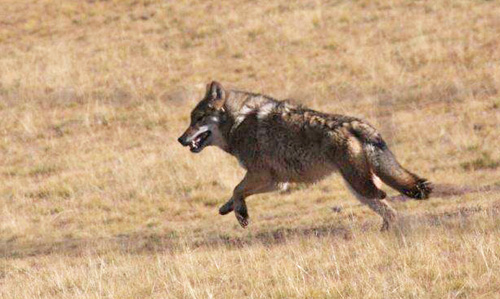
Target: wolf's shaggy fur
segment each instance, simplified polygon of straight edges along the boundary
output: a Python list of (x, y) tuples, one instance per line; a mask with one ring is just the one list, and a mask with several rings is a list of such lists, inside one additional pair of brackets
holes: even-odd
[(280, 184), (290, 182), (312, 183), (321, 179), (335, 171), (339, 171), (345, 180), (349, 188), (358, 199), (380, 215), (384, 219), (382, 230), (386, 230), (396, 217), (396, 211), (385, 201), (386, 193), (380, 189), (380, 180), (405, 195), (417, 199), (427, 199), (432, 189), (431, 183), (408, 171), (400, 165), (378, 132), (369, 124), (355, 117), (333, 114), (328, 114), (297, 106), (262, 95), (234, 90), (225, 90), (220, 83), (214, 82), (207, 85), (206, 95), (192, 111), (190, 126), (179, 139), (182, 144), (191, 147), (192, 152), (200, 152), (205, 146), (214, 145), (237, 157), (241, 164), (247, 171), (245, 177), (236, 187), (230, 200), (219, 209), (221, 215), (234, 211), (239, 223), (245, 228), (248, 224), (248, 215), (245, 198), (251, 195), (276, 190)]

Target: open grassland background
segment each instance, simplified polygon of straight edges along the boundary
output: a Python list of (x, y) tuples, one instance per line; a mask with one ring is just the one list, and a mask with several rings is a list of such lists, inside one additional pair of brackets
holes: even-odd
[(435, 182), (460, 186), (475, 192), (481, 185), (493, 190), (500, 188), (500, 4), (496, 1), (47, 1), (7, 1), (0, 3), (0, 295), (6, 298), (33, 297), (193, 297), (457, 297), (499, 297), (500, 288), (500, 193), (496, 191), (440, 195), (427, 202), (408, 201), (392, 203), (401, 215), (400, 227), (384, 234), (378, 232), (382, 220), (350, 196), (337, 175), (311, 187), (297, 186), (292, 193), (259, 195), (248, 200), (252, 225), (243, 231), (232, 215), (218, 216), (217, 207), (227, 200), (243, 173), (233, 158), (212, 147), (195, 156), (175, 142), (188, 123), (190, 110), (202, 95), (207, 81), (217, 79), (224, 85), (268, 94), (278, 98), (294, 98), (314, 109), (363, 117), (379, 128), (403, 165)]

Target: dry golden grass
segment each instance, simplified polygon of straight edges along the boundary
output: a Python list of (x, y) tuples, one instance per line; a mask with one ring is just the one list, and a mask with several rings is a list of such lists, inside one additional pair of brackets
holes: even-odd
[[(4, 298), (61, 297), (236, 297), (500, 297), (500, 203), (500, 158), (500, 5), (495, 1), (213, 1), (9, 1), (3, 1), (0, 11), (0, 292)], [(206, 83), (214, 78), (229, 86), (268, 94), (278, 98), (291, 97), (315, 109), (364, 117), (379, 128), (404, 166), (438, 183), (468, 186), (469, 191), (485, 185), (494, 191), (443, 196), (439, 194), (427, 202), (410, 201), (393, 203), (401, 216), (399, 226), (386, 234), (378, 233), (381, 219), (351, 197), (337, 175), (307, 188), (300, 186), (290, 194), (265, 194), (248, 199), (252, 223), (246, 231), (240, 228), (232, 215), (221, 217), (216, 212), (244, 173), (235, 160), (213, 147), (195, 156), (175, 142), (187, 124), (190, 110), (202, 94)], [(342, 207), (339, 214), (332, 207)]]

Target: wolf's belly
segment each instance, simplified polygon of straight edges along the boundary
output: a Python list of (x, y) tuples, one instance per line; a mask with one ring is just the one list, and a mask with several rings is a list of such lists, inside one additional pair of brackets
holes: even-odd
[(336, 168), (321, 151), (309, 151), (305, 152), (299, 151), (286, 152), (261, 150), (254, 150), (251, 155), (249, 151), (237, 156), (240, 165), (249, 171), (256, 173), (263, 173), (270, 174), (276, 182), (312, 183), (318, 181), (331, 174)]
[(332, 146), (329, 139), (321, 130), (305, 129), (300, 126), (288, 126), (279, 121), (268, 121), (262, 124), (257, 121), (253, 124), (249, 121), (242, 123), (238, 131), (238, 136), (234, 140), (233, 153), (238, 159), (241, 165), (251, 172), (270, 174), (276, 182), (301, 182), (308, 183), (317, 181), (332, 173), (335, 169), (331, 159), (331, 152)]
[(329, 163), (317, 163), (308, 165), (292, 163), (290, 164), (284, 164), (279, 167), (275, 167), (278, 165), (270, 165), (271, 173), (276, 181), (281, 182), (311, 183), (316, 182), (324, 178), (334, 172), (335, 168)]

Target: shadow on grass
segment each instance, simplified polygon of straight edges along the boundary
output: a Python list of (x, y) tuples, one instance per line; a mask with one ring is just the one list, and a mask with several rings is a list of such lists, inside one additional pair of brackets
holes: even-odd
[[(472, 193), (496, 192), (500, 192), (500, 186), (496, 185), (476, 186), (477, 187), (471, 186), (458, 186), (450, 184), (433, 184), (433, 190), (431, 194), (431, 198), (436, 197), (444, 198)], [(391, 196), (393, 197), (387, 198), (391, 201), (407, 201), (412, 199), (403, 195)]]
[(114, 251), (131, 254), (147, 254), (165, 252), (173, 253), (200, 248), (239, 248), (258, 244), (269, 246), (284, 243), (291, 238), (299, 236), (305, 237), (309, 236), (316, 237), (331, 237), (347, 239), (352, 238), (352, 229), (347, 227), (333, 224), (304, 228), (277, 229), (270, 231), (262, 231), (240, 237), (223, 234), (214, 234), (198, 237), (192, 240), (183, 239), (168, 234), (140, 233), (122, 234), (118, 236), (108, 237), (73, 239), (58, 240), (51, 242), (43, 242), (0, 244), (0, 258), (13, 259), (58, 254), (69, 256), (84, 255), (88, 253), (104, 253)]
[[(359, 237), (367, 231), (376, 232), (382, 223), (375, 216), (369, 220), (351, 224), (329, 224), (310, 227), (281, 228), (273, 230), (250, 233), (244, 236), (232, 236), (220, 234), (207, 235), (193, 239), (183, 238), (170, 234), (157, 234), (144, 232), (120, 235), (112, 237), (58, 240), (50, 242), (17, 243), (9, 244), (5, 242), (0, 243), (0, 258), (9, 259), (17, 259), (57, 254), (68, 256), (76, 256), (90, 254), (105, 254), (109, 252), (117, 252), (129, 254), (173, 253), (200, 248), (210, 248), (214, 249), (221, 248), (238, 248), (255, 245), (268, 246), (282, 244), (294, 239), (306, 237), (313, 238), (328, 238), (334, 240), (347, 241)], [(393, 231), (399, 234), (408, 234), (422, 226), (452, 228), (458, 226), (462, 227), (464, 223), (470, 222), (470, 217), (477, 214), (485, 213), (489, 218), (497, 219), (500, 214), (500, 201), (498, 200), (485, 207), (479, 206), (457, 207), (451, 210), (429, 213), (400, 215), (398, 222)]]

